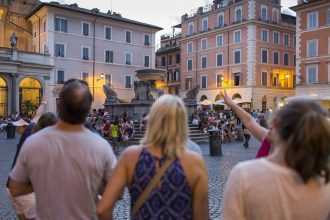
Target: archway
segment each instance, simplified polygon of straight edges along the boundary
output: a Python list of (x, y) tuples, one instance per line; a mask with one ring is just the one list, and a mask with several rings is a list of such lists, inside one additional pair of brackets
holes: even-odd
[(232, 98), (233, 100), (236, 99), (242, 99), (241, 95), (237, 93), (235, 94), (234, 94)]
[(207, 96), (206, 95), (202, 95), (200, 99), (200, 103), (201, 102), (207, 99)]
[(20, 113), (24, 116), (28, 117), (32, 117), (32, 116), (37, 109), (40, 104), (42, 95), (42, 86), (40, 82), (34, 78), (28, 77), (22, 80), (19, 85), (19, 107)]
[(0, 116), (2, 116), (6, 117), (8, 114), (7, 110), (8, 104), (8, 89), (6, 81), (1, 77), (0, 78)]
[(215, 96), (215, 101), (223, 99), (224, 98), (219, 92), (219, 94), (217, 94), (216, 98)]

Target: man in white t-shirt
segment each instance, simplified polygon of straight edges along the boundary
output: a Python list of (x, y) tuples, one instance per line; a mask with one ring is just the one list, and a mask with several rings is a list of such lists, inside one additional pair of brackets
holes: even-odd
[(116, 158), (111, 147), (106, 140), (86, 129), (83, 124), (90, 109), (92, 101), (92, 96), (86, 83), (80, 80), (73, 79), (66, 82), (60, 94), (59, 111), (59, 122), (54, 126), (44, 129), (28, 138), (25, 142), (16, 163), (10, 175), (11, 179), (9, 187), (10, 191), (13, 196), (19, 196), (34, 191), (36, 196), (37, 212), (37, 219), (45, 219), (49, 220), (56, 219), (75, 219), (88, 220), (96, 218), (96, 212), (95, 207), (100, 193), (103, 186), (110, 176), (113, 169), (116, 163)]

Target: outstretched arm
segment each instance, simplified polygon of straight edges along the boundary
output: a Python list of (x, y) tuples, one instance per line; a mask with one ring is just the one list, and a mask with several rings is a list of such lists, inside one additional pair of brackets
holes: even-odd
[(231, 100), (225, 91), (220, 93), (223, 95), (225, 104), (227, 104), (237, 115), (246, 127), (252, 134), (254, 136), (261, 142), (266, 138), (268, 131), (268, 130), (261, 126), (254, 120), (253, 120), (252, 116), (248, 113), (242, 108), (236, 104), (233, 100)]
[(45, 110), (45, 107), (47, 103), (46, 97), (44, 97), (43, 96), (42, 101), (39, 107), (36, 112), (34, 118), (33, 116), (32, 122), (37, 123), (40, 117), (41, 117)]

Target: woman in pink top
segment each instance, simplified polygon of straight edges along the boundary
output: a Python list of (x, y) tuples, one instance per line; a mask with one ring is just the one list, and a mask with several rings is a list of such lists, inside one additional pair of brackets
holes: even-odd
[(226, 104), (235, 112), (242, 122), (246, 128), (250, 131), (252, 135), (256, 137), (262, 144), (258, 152), (257, 153), (256, 158), (264, 157), (268, 155), (270, 153), (271, 147), (269, 141), (267, 140), (267, 136), (269, 132), (269, 130), (261, 126), (255, 121), (251, 115), (242, 108), (235, 103), (227, 94), (225, 91), (220, 93), (223, 95), (225, 104)]
[(325, 110), (314, 101), (303, 99), (295, 99), (277, 111), (272, 120), (272, 128), (268, 136), (273, 149), (272, 153), (268, 157), (255, 160), (246, 161), (238, 164), (232, 170), (228, 179), (224, 199), (224, 220), (302, 220), (330, 220), (330, 162), (328, 158), (330, 154), (330, 124), (327, 119)]

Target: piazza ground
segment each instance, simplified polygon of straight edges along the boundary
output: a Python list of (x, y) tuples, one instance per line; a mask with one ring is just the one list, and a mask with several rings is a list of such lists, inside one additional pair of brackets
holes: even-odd
[[(216, 220), (222, 219), (223, 193), (226, 181), (232, 167), (236, 164), (241, 161), (252, 159), (255, 157), (257, 151), (261, 144), (254, 138), (251, 138), (250, 143), (250, 147), (245, 150), (242, 146), (242, 142), (233, 142), (222, 144), (223, 152), (223, 156), (209, 156), (209, 145), (207, 144), (200, 145), (208, 170), (209, 194), (209, 206), (210, 218)], [(1, 131), (0, 136), (0, 220), (14, 220), (16, 217), (6, 195), (5, 186), (9, 171), (11, 167), (16, 148), (19, 138), (19, 137), (16, 133), (16, 139), (5, 139), (6, 133)], [(122, 220), (129, 219), (129, 213), (130, 205), (128, 193), (126, 189), (124, 198), (117, 203), (114, 214), (115, 219)]]

